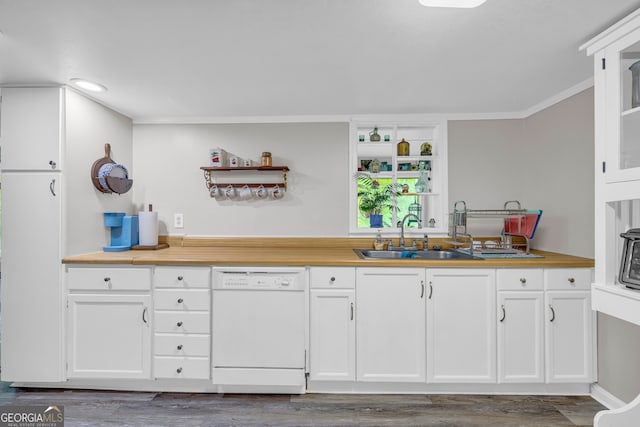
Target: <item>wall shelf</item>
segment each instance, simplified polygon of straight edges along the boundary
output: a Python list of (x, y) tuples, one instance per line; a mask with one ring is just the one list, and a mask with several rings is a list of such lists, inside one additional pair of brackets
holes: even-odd
[[(209, 191), (214, 184), (216, 186), (214, 174), (221, 173), (230, 173), (231, 176), (235, 172), (244, 172), (242, 179), (240, 179), (236, 182), (225, 182), (224, 185), (241, 186), (239, 187), (247, 186), (252, 188), (262, 186), (268, 187), (277, 185), (287, 191), (287, 173), (290, 169), (286, 166), (252, 166), (250, 167), (202, 167), (199, 169), (203, 170), (205, 181), (205, 185)], [(268, 173), (279, 172), (282, 176), (282, 180), (277, 182), (251, 182), (249, 179), (256, 176), (250, 172), (261, 173)]]

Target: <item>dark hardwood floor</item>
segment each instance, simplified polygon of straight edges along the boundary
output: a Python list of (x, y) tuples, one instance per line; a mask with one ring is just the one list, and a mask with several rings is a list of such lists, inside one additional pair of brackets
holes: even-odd
[(64, 405), (65, 426), (139, 426), (143, 427), (162, 426), (359, 426), (517, 426), (525, 427), (591, 426), (595, 413), (605, 408), (589, 397), (544, 396), (440, 395), (370, 395), (354, 394), (258, 395), (125, 392), (75, 390), (17, 389), (10, 387), (8, 383), (0, 383), (0, 405)]

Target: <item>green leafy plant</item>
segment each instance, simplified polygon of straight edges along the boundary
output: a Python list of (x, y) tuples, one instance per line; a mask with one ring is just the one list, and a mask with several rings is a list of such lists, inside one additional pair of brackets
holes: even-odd
[(359, 208), (363, 213), (371, 215), (382, 215), (385, 210), (394, 208), (392, 201), (395, 191), (393, 185), (380, 186), (377, 180), (375, 180), (365, 175), (363, 176), (358, 176), (358, 194), (357, 192)]

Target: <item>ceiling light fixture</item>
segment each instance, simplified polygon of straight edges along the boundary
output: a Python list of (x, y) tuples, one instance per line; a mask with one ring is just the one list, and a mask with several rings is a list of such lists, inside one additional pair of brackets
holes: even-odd
[(92, 92), (103, 92), (108, 91), (106, 87), (97, 83), (89, 81), (84, 79), (77, 78), (73, 78), (69, 80), (73, 85), (81, 89), (86, 90)]
[(424, 6), (433, 7), (438, 7), (461, 8), (473, 8), (479, 6), (487, 0), (419, 0), (419, 3)]

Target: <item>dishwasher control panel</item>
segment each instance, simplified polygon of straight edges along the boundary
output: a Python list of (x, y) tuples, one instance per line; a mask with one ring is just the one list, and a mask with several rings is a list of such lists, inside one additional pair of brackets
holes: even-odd
[(304, 271), (268, 271), (214, 270), (213, 289), (224, 289), (279, 290), (284, 291), (288, 290), (295, 291), (300, 291), (305, 289), (305, 276)]

